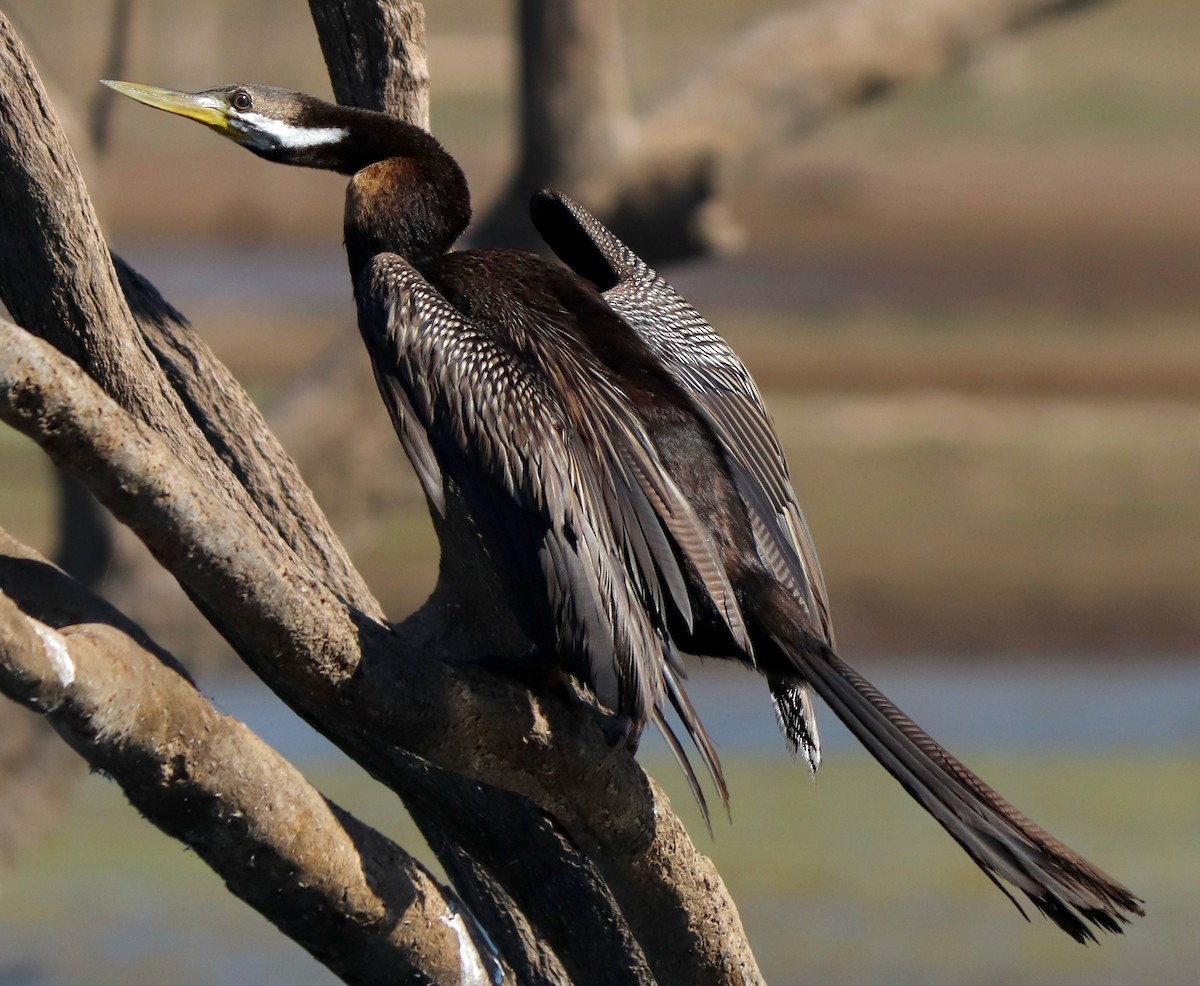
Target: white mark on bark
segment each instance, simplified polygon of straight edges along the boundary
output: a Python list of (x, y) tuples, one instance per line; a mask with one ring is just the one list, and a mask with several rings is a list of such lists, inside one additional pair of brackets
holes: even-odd
[(460, 979), (461, 986), (493, 986), (493, 977), (489, 975), (472, 937), (468, 930), (462, 914), (455, 912), (448, 916), (442, 915), (440, 920), (454, 932), (457, 937), (459, 945)]
[(52, 667), (62, 686), (69, 686), (75, 679), (76, 669), (70, 654), (65, 640), (61, 634), (36, 620), (30, 619), (31, 623), (41, 639)]

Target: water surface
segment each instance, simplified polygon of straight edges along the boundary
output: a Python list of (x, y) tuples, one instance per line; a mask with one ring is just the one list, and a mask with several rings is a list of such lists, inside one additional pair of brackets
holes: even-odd
[[(1121, 939), (1083, 950), (1037, 917), (1028, 926), (949, 841), (853, 743), (827, 712), (822, 721), (828, 755), (816, 784), (784, 752), (759, 680), (709, 664), (691, 673), (692, 694), (720, 747), (733, 793), (732, 820), (716, 819), (714, 841), (706, 837), (674, 766), (653, 742), (643, 755), (732, 889), (768, 980), (776, 984), (1070, 984), (1193, 984), (1200, 959), (1200, 668), (1180, 662), (1021, 661), (975, 666), (878, 664), (862, 669), (922, 723), (1022, 807), (1147, 897), (1149, 916)], [(336, 980), (225, 889), (197, 858), (138, 819), (111, 783), (91, 777), (78, 794), (68, 818), (6, 886), (0, 904), (0, 986), (124, 986), (137, 980), (175, 986), (251, 983), (326, 986)], [(240, 716), (301, 766), (326, 793), (415, 851), (419, 845), (395, 798), (365, 777), (258, 685), (225, 682), (210, 687), (220, 707)]]

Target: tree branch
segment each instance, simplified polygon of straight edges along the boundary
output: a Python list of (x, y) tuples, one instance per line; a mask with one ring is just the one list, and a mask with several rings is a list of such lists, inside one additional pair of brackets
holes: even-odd
[(503, 974), (494, 957), (481, 947), (482, 937), (472, 933), (461, 908), (420, 865), (395, 844), (322, 797), (299, 772), (238, 721), (216, 711), (179, 667), (65, 574), (0, 532), (0, 692), (45, 716), (78, 753), (118, 783), (134, 805), (149, 821), (195, 850), (236, 895), (254, 907), (348, 983), (382, 984), (413, 977), (423, 981), (492, 984)]
[[(206, 607), (237, 626), (239, 648), (254, 669), (289, 704), (376, 775), (402, 790), (410, 751), (455, 772), (523, 794), (555, 817), (594, 860), (616, 893), (642, 946), (677, 915), (680, 930), (723, 926), (744, 943), (736, 912), (710, 862), (696, 851), (661, 794), (624, 751), (609, 749), (595, 723), (583, 723), (560, 701), (535, 701), (515, 683), (479, 672), (457, 671), (435, 660), (412, 660), (412, 654), (438, 655), (446, 641), (419, 638), (422, 626), (388, 629), (355, 613), (293, 560), (284, 546), (262, 543), (247, 520), (215, 490), (193, 477), (153, 431), (132, 419), (73, 364), (54, 349), (5, 320), (0, 320), (0, 417), (41, 444), (62, 468), (87, 479), (93, 492), (123, 523), (127, 524)], [(651, 967), (681, 962), (695, 982), (726, 982), (725, 974), (709, 979), (736, 950), (727, 938), (718, 943), (671, 935), (659, 939), (667, 954), (654, 953)], [(697, 880), (707, 888), (706, 896), (691, 893)], [(699, 958), (706, 974), (696, 975)]]
[[(153, 430), (133, 419), (60, 352), (8, 321), (0, 318), (0, 418), (41, 445), (56, 463), (81, 478), (114, 515), (132, 530), (205, 607), (236, 628), (236, 641), (255, 671), (291, 704), (339, 741), (354, 746), (394, 744), (478, 781), (490, 781), (525, 795), (570, 824), (574, 835), (609, 850), (626, 851), (649, 840), (647, 821), (625, 805), (625, 793), (647, 785), (631, 756), (609, 749), (595, 723), (582, 723), (561, 700), (536, 701), (517, 682), (477, 670), (452, 667), (438, 658), (463, 660), (476, 652), (457, 652), (454, 639), (421, 639), (428, 629), (406, 624), (390, 629), (341, 601), (277, 541), (265, 540), (224, 496), (193, 475)], [(592, 805), (605, 814), (594, 820)]]
[[(159, 430), (194, 472), (223, 490), (263, 531), (278, 530), (303, 558), (328, 570), (328, 580), (366, 611), (381, 612), (286, 455), (236, 381), (149, 284), (109, 254), (68, 144), (34, 69), (7, 20), (0, 18), (0, 209), (12, 224), (0, 242), (0, 295), (16, 320), (72, 358), (134, 415)], [(237, 478), (219, 457), (233, 450), (245, 468)], [(129, 311), (122, 280), (140, 317)], [(14, 235), (23, 230), (36, 230), (36, 235)]]
[(425, 54), (425, 23), (423, 5), (413, 0), (310, 0), (310, 7), (336, 98), (341, 102), (387, 112), (426, 128), (429, 124), (429, 77)]
[[(721, 49), (695, 73), (671, 86), (635, 121), (602, 176), (591, 176), (583, 187), (573, 188), (574, 173), (564, 166), (551, 174), (523, 158), (517, 174), (536, 174), (540, 183), (558, 185), (578, 196), (651, 264), (659, 264), (724, 250), (738, 239), (720, 199), (777, 144), (900, 86), (950, 71), (976, 50), (1000, 36), (1091, 5), (1102, 0), (819, 0), (760, 20)], [(479, 242), (491, 245), (499, 232), (508, 237), (506, 244), (541, 248), (529, 226), (500, 221), (523, 209), (535, 187), (514, 186), (479, 224)], [(596, 87), (595, 72), (564, 77), (563, 83), (585, 93)], [(551, 7), (593, 8), (598, 0), (565, 0), (564, 4), (542, 5), (541, 16), (549, 21)], [(556, 99), (588, 113), (568, 92), (556, 92)], [(536, 145), (527, 137), (523, 143), (528, 158)], [(611, 118), (608, 107), (595, 110), (603, 121)]]

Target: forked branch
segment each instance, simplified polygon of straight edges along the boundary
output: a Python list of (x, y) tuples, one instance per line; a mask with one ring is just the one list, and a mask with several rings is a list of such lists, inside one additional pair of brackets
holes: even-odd
[(237, 896), (249, 903), (348, 983), (382, 984), (413, 977), (435, 982), (494, 983), (505, 973), (462, 907), (405, 851), (322, 796), (289, 763), (240, 722), (215, 710), (172, 658), (155, 647), (138, 630), (55, 567), (0, 531), (0, 693), (42, 714), (91, 765), (113, 779), (147, 819), (197, 852)]
[[(550, 983), (599, 977), (606, 982), (753, 982), (758, 974), (734, 907), (709, 861), (697, 853), (660, 792), (624, 751), (610, 751), (596, 727), (581, 720), (556, 697), (540, 701), (512, 682), (444, 663), (476, 654), (490, 630), (463, 619), (463, 592), (452, 585), (458, 557), (454, 519), (442, 529), (447, 573), (430, 603), (404, 625), (389, 627), (288, 460), (239, 386), (151, 287), (109, 257), (35, 74), (2, 18), (4, 123), (0, 154), (13, 227), (26, 230), (35, 259), (22, 286), (0, 281), (37, 334), (0, 322), (0, 405), (3, 416), (84, 480), (109, 508), (139, 534), (248, 663), (301, 714), (402, 795), (521, 981)], [(523, 833), (522, 854), (496, 852), (506, 827)], [(73, 190), (60, 196), (71, 208), (45, 209), (47, 187)], [(545, 874), (540, 884), (530, 883), (528, 870)]]

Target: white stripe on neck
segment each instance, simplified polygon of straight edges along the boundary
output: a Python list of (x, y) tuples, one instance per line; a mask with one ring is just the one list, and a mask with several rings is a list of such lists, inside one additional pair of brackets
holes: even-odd
[(283, 121), (256, 113), (242, 113), (239, 119), (273, 138), (277, 146), (292, 149), (296, 149), (335, 144), (347, 136), (348, 130), (342, 127), (322, 127), (312, 128), (298, 127)]

